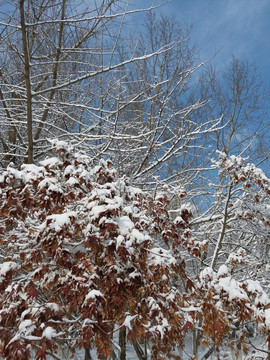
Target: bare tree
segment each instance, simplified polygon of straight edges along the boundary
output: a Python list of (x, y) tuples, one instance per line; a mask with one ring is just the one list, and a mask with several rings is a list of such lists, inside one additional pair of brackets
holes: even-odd
[(191, 115), (205, 103), (199, 101), (189, 104), (186, 93), (193, 74), (202, 64), (196, 65), (195, 51), (189, 44), (189, 30), (182, 27), (173, 19), (164, 17), (159, 21), (155, 15), (150, 14), (145, 24), (145, 33), (128, 41), (133, 45), (129, 46), (121, 34), (125, 24), (125, 17), (144, 10), (129, 10), (127, 3), (116, 0), (104, 1), (95, 9), (82, 4), (76, 8), (64, 0), (59, 2), (23, 0), (7, 8), (6, 20), (1, 22), (1, 49), (3, 54), (1, 70), (1, 121), (2, 167), (12, 161), (16, 163), (26, 162), (30, 163), (43, 156), (48, 147), (46, 139), (53, 137), (69, 139), (84, 147), (94, 159), (110, 156), (121, 173), (132, 177), (132, 181), (142, 184), (153, 181), (153, 177), (159, 177), (162, 182), (179, 181), (181, 170), (189, 171), (196, 144), (205, 134), (216, 130), (218, 121), (214, 119), (199, 123), (192, 120)]
[[(255, 163), (265, 163), (269, 155), (267, 133), (266, 129), (269, 129), (269, 119), (264, 116), (265, 102), (265, 95), (262, 84), (254, 66), (245, 61), (241, 62), (233, 56), (230, 63), (223, 73), (218, 73), (211, 65), (202, 75), (200, 81), (200, 90), (203, 100), (209, 99), (206, 106), (197, 110), (203, 118), (214, 118), (221, 115), (222, 127), (211, 134), (207, 138), (210, 146), (208, 152), (202, 155), (209, 159), (213, 156), (211, 150), (217, 150), (228, 156), (247, 156), (249, 160)], [(260, 236), (254, 227), (240, 230), (241, 235), (236, 235), (237, 229), (232, 229), (230, 213), (234, 212), (231, 206), (239, 196), (239, 189), (232, 186), (231, 180), (225, 177), (224, 172), (217, 173), (214, 169), (208, 172), (207, 179), (211, 181), (211, 187), (215, 186), (215, 191), (208, 191), (206, 186), (206, 193), (209, 203), (207, 210), (208, 219), (204, 236), (209, 236), (209, 240), (213, 245), (214, 250), (207, 255), (212, 267), (216, 267), (220, 255), (229, 256), (231, 248), (224, 248), (224, 242), (234, 244), (239, 248), (248, 243), (253, 248), (252, 253), (256, 254), (255, 248), (259, 238), (262, 243), (265, 235)], [(219, 218), (221, 222), (218, 239), (213, 238), (211, 234), (216, 233), (212, 226), (212, 220)]]
[[(202, 171), (192, 185), (192, 189), (195, 196), (193, 200), (193, 210), (196, 215), (192, 225), (193, 235), (208, 243), (208, 248), (203, 254), (200, 261), (193, 260), (188, 263), (190, 273), (209, 267), (216, 271), (223, 262), (232, 267), (231, 272), (240, 279), (250, 278), (259, 280), (267, 278), (267, 260), (268, 252), (267, 241), (269, 237), (268, 220), (258, 220), (254, 214), (265, 214), (268, 202), (267, 197), (256, 194), (256, 186), (250, 191), (252, 184), (250, 180), (245, 183), (244, 187), (240, 185), (247, 175), (239, 176), (238, 182), (224, 171), (217, 171), (217, 167), (210, 160), (217, 157), (216, 150), (221, 158), (232, 157), (225, 163), (233, 166), (244, 167), (244, 163), (248, 161), (265, 165), (265, 171), (269, 170), (266, 165), (269, 154), (267, 133), (266, 129), (269, 129), (269, 120), (265, 113), (265, 93), (255, 67), (246, 61), (241, 61), (233, 57), (230, 63), (223, 72), (219, 72), (211, 65), (202, 72), (199, 83), (200, 98), (207, 105), (196, 109), (192, 116), (195, 121), (203, 121), (217, 118), (221, 119), (220, 127), (213, 132), (206, 134), (204, 139), (207, 143), (207, 147), (202, 147), (201, 155), (196, 159), (206, 165), (206, 171)], [(194, 354), (197, 354), (199, 345), (201, 324), (199, 321), (198, 329), (194, 330), (193, 342)], [(250, 165), (246, 167), (254, 170), (254, 165)], [(244, 161), (240, 156), (249, 157)], [(258, 225), (265, 224), (265, 228)], [(246, 205), (240, 207), (241, 203)], [(264, 280), (267, 285), (268, 280)]]
[(260, 161), (270, 156), (267, 144), (269, 140), (266, 135), (269, 128), (269, 119), (265, 111), (266, 93), (255, 66), (247, 61), (241, 61), (233, 56), (230, 62), (221, 73), (219, 72), (211, 65), (202, 73), (200, 81), (200, 92), (202, 99), (207, 100), (208, 104), (202, 110), (202, 118), (213, 118), (222, 116), (222, 120), (223, 128), (215, 132), (215, 137), (212, 133), (209, 141), (215, 142), (215, 148), (228, 154), (242, 154), (245, 156), (249, 156), (252, 161)]
[[(45, 139), (52, 136), (70, 136), (80, 132), (80, 138), (87, 138), (96, 125), (97, 112), (100, 112), (98, 81), (104, 73), (115, 73), (118, 69), (126, 64), (141, 60), (140, 58), (126, 57), (122, 62), (118, 62), (114, 56), (115, 45), (119, 39), (114, 30), (115, 22), (119, 19), (121, 24), (125, 16), (136, 11), (129, 11), (126, 5), (117, 0), (103, 1), (94, 9), (82, 2), (75, 7), (65, 0), (56, 3), (52, 1), (41, 1), (23, 0), (7, 5), (3, 5), (1, 27), (1, 51), (2, 55), (1, 66), (1, 119), (2, 129), (1, 133), (2, 155), (2, 162), (5, 166), (10, 160), (23, 161), (30, 163), (44, 151)], [(102, 41), (103, 37), (110, 37), (110, 47), (104, 50)], [(166, 47), (158, 50), (157, 53), (166, 51)], [(143, 55), (143, 59), (153, 55)], [(111, 90), (111, 86), (107, 90), (108, 95)], [(109, 107), (111, 113), (116, 112)], [(106, 94), (102, 94), (103, 100)]]
[[(190, 29), (177, 22), (175, 18), (163, 16), (159, 17), (151, 11), (147, 16), (144, 26), (144, 30), (139, 37), (132, 36), (118, 48), (120, 59), (124, 59), (127, 49), (136, 56), (141, 56), (146, 53), (157, 54), (142, 61), (130, 64), (122, 70), (121, 87), (122, 91), (119, 97), (119, 109), (121, 109), (125, 96), (133, 100), (128, 108), (123, 107), (123, 111), (119, 111), (118, 126), (121, 132), (130, 133), (130, 138), (114, 144), (114, 156), (120, 172), (127, 174), (136, 182), (152, 181), (153, 177), (157, 177), (161, 183), (177, 183), (181, 179), (182, 186), (186, 185), (194, 174), (191, 170), (193, 160), (195, 156), (195, 152), (205, 133), (210, 133), (217, 129), (219, 121), (215, 119), (208, 121), (195, 122), (192, 118), (195, 111), (205, 105), (203, 101), (195, 100), (191, 103), (188, 95), (193, 79), (193, 75), (203, 64), (196, 64), (197, 57), (196, 50), (190, 43)], [(160, 46), (166, 46), (170, 43), (170, 48), (161, 54), (156, 53)], [(129, 151), (124, 151), (128, 147)]]

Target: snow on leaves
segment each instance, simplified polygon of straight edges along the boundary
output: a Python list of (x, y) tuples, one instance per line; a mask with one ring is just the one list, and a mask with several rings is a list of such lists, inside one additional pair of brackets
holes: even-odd
[[(90, 348), (95, 345), (100, 358), (108, 357), (112, 350), (112, 335), (120, 327), (127, 328), (129, 340), (137, 342), (145, 335), (153, 344), (153, 353), (169, 354), (175, 344), (182, 345), (183, 337), (178, 330), (183, 317), (178, 308), (182, 305), (180, 293), (176, 289), (172, 291), (172, 281), (177, 277), (178, 267), (172, 246), (173, 242), (181, 238), (182, 228), (168, 221), (169, 217), (160, 200), (156, 201), (144, 195), (142, 191), (126, 185), (124, 181), (118, 179), (109, 161), (101, 161), (98, 166), (92, 167), (90, 158), (76, 152), (64, 142), (52, 142), (56, 156), (41, 162), (39, 166), (25, 164), (19, 171), (9, 167), (0, 178), (1, 197), (0, 204), (1, 223), (4, 228), (1, 245), (2, 256), (5, 260), (0, 266), (2, 294), (0, 298), (0, 318), (1, 356), (6, 359), (31, 359), (30, 348), (34, 352), (36, 359), (45, 359), (49, 352), (57, 352), (57, 348), (63, 346), (63, 339), (70, 339), (69, 347), (74, 351), (79, 347)], [(168, 238), (166, 248), (157, 247), (154, 237), (171, 226), (169, 232), (174, 234)], [(172, 344), (165, 348), (164, 343)]]
[(187, 276), (184, 259), (181, 254), (181, 248), (185, 249), (185, 253), (198, 259), (207, 248), (207, 242), (196, 239), (190, 224), (193, 215), (188, 206), (182, 206), (177, 217), (172, 219), (167, 209), (170, 201), (165, 194), (159, 194), (154, 198), (118, 179), (110, 161), (102, 161), (95, 167), (85, 154), (77, 153), (67, 143), (52, 141), (55, 156), (36, 165), (25, 165), (19, 170), (8, 167), (0, 177), (0, 222), (2, 231), (0, 243), (2, 262), (0, 266), (0, 356), (6, 360), (31, 359), (34, 353), (36, 360), (45, 359), (49, 353), (56, 353), (67, 344), (73, 353), (79, 348), (96, 348), (100, 359), (109, 358), (114, 345), (113, 336), (116, 331), (125, 329), (128, 338), (134, 345), (147, 338), (153, 360), (172, 355), (175, 347), (181, 348), (186, 334), (195, 328), (197, 320), (202, 321), (203, 334), (219, 345), (230, 331), (233, 320), (227, 313), (236, 309), (239, 321), (254, 318), (262, 324), (263, 330), (269, 331), (269, 299), (257, 283), (245, 282), (240, 283), (230, 276), (225, 265), (216, 273), (211, 269), (206, 269), (194, 280)]

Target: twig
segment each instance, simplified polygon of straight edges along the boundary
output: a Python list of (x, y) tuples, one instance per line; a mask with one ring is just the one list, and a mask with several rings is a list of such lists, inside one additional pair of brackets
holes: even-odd
[(249, 341), (248, 343), (256, 350), (267, 354), (270, 355), (270, 351), (265, 350), (258, 348), (253, 344)]

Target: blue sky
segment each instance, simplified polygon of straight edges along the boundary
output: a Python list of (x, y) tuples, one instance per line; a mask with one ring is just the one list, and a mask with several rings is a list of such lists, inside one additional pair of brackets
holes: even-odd
[[(185, 24), (192, 25), (191, 38), (193, 43), (197, 44), (203, 60), (210, 58), (218, 51), (218, 53), (213, 61), (219, 69), (228, 63), (233, 55), (242, 60), (248, 59), (251, 62), (256, 64), (258, 72), (262, 77), (265, 86), (270, 87), (270, 0), (171, 0), (169, 3), (162, 7), (159, 11), (166, 15), (173, 15), (180, 22)], [(150, 6), (153, 2), (152, 0), (132, 0), (131, 2), (137, 6), (144, 7)]]
[[(247, 60), (257, 67), (257, 72), (261, 79), (268, 95), (268, 100), (266, 103), (265, 119), (266, 123), (270, 121), (270, 10), (270, 0), (172, 0), (158, 10), (162, 14), (170, 16), (171, 15), (182, 24), (192, 25), (191, 34), (191, 42), (197, 45), (200, 54), (201, 60), (206, 60), (212, 58), (216, 53), (216, 56), (211, 60), (218, 70), (222, 70), (231, 60), (233, 55), (237, 58), (243, 61)], [(151, 6), (153, 0), (130, 0), (135, 7), (145, 8)], [(264, 165), (264, 171), (269, 172), (270, 168), (269, 159)], [(167, 0), (157, 0), (156, 3), (164, 2)], [(138, 21), (135, 28), (139, 29)]]

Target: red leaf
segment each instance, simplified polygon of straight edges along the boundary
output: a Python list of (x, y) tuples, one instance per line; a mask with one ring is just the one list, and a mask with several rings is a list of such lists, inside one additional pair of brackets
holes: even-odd
[(39, 292), (31, 283), (29, 290), (28, 288), (28, 299), (31, 298), (29, 299), (34, 299), (32, 298), (36, 299), (40, 293)]
[(187, 321), (183, 327), (182, 329), (186, 332), (188, 332), (188, 330), (192, 330), (193, 328), (193, 324), (189, 321)]
[(186, 283), (186, 285), (187, 289), (191, 290), (194, 288), (194, 284), (193, 283), (189, 278)]
[(213, 325), (214, 330), (218, 332), (217, 333), (221, 334), (223, 333), (223, 329), (222, 328), (223, 324), (221, 322), (217, 321), (215, 321)]

